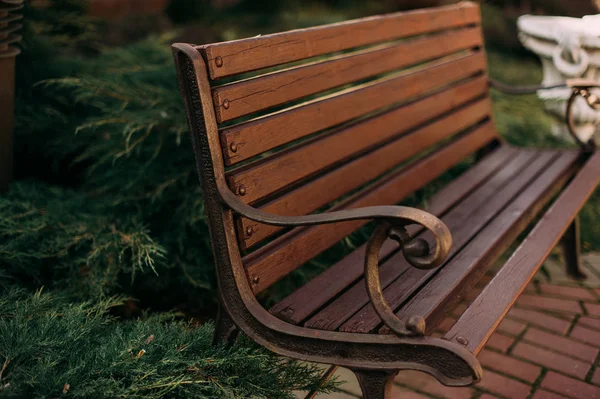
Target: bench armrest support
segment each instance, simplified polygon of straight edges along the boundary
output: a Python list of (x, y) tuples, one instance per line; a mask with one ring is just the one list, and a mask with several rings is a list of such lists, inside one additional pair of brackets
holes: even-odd
[(542, 85), (520, 86), (511, 86), (489, 78), (490, 87), (491, 87), (503, 93), (516, 95), (533, 94), (540, 90), (545, 90), (561, 88), (572, 88), (572, 93), (567, 102), (565, 121), (567, 125), (568, 131), (578, 145), (585, 151), (592, 151), (596, 146), (592, 138), (589, 142), (583, 142), (575, 132), (575, 126), (573, 118), (573, 106), (576, 98), (580, 96), (585, 99), (588, 106), (596, 110), (600, 110), (600, 100), (597, 96), (589, 91), (593, 88), (600, 88), (600, 83), (594, 81), (583, 79), (568, 79), (563, 83), (546, 86)]
[[(415, 335), (423, 335), (425, 331), (425, 320), (419, 316), (412, 316), (406, 324), (396, 316), (384, 298), (379, 277), (379, 253), (382, 245), (389, 238), (398, 241), (408, 263), (419, 269), (430, 269), (440, 266), (445, 260), (452, 246), (451, 234), (447, 226), (435, 216), (425, 211), (414, 208), (401, 206), (377, 206), (301, 216), (285, 216), (269, 214), (248, 205), (239, 199), (229, 188), (219, 187), (219, 193), (225, 204), (237, 214), (261, 223), (279, 226), (303, 226), (336, 223), (345, 221), (373, 219), (379, 222), (368, 242), (365, 259), (365, 280), (369, 296), (378, 314), (389, 328), (400, 336)], [(412, 239), (404, 227), (411, 224), (417, 224), (423, 226), (432, 232), (435, 238), (435, 246), (431, 251), (429, 245), (424, 239)]]

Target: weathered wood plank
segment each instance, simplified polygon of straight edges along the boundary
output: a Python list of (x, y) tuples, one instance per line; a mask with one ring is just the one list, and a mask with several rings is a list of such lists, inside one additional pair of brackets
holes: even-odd
[[(247, 269), (252, 281), (257, 281), (252, 285), (255, 292), (261, 291), (332, 245), (364, 224), (367, 221), (352, 221), (329, 226), (318, 226), (295, 230), (281, 237), (242, 259)], [(363, 195), (355, 196), (333, 208), (332, 210), (354, 208), (376, 205), (397, 203), (408, 194), (421, 187), (427, 182), (442, 173), (445, 169), (441, 170), (432, 167), (421, 171), (420, 175), (414, 174), (410, 179), (406, 179), (404, 174), (396, 175), (374, 188), (368, 188)], [(496, 138), (496, 133), (491, 123), (487, 122), (465, 136), (463, 141), (465, 148), (480, 148)], [(457, 154), (445, 154), (450, 158), (461, 155), (456, 162), (466, 156), (462, 151), (456, 151)], [(444, 159), (438, 159), (439, 165), (444, 165)]]
[(457, 31), (450, 31), (397, 43), (387, 44), (313, 63), (275, 72), (213, 88), (213, 96), (217, 120), (222, 122), (246, 115), (310, 95), (367, 78), (452, 54), (459, 51), (471, 49), (482, 45), (481, 27), (468, 27)]
[(452, 328), (444, 335), (444, 339), (456, 342), (461, 337), (459, 341), (466, 342), (466, 348), (475, 354), (479, 353), (491, 335), (525, 287), (535, 274), (552, 249), (559, 241), (561, 237), (573, 219), (600, 182), (600, 153), (595, 153), (543, 216), (519, 247), (492, 280), (463, 314)]
[[(301, 323), (318, 309), (363, 275), (364, 269), (365, 245), (362, 245), (346, 257), (316, 277), (308, 283), (272, 307), (270, 311), (277, 316), (295, 324)], [(507, 146), (503, 146), (479, 162), (435, 194), (429, 203), (428, 212), (440, 217), (467, 195), (483, 183), (503, 165), (516, 154), (517, 150)], [(447, 159), (439, 152), (454, 153), (458, 151), (464, 151), (464, 147), (457, 141), (420, 161), (420, 166), (415, 166), (412, 170), (427, 170), (433, 167), (439, 166), (435, 159)], [(384, 260), (398, 249), (398, 243), (389, 239), (380, 250), (380, 260)], [(410, 225), (412, 235), (417, 234), (422, 230)]]
[(319, 27), (309, 28), (220, 43), (211, 44), (197, 47), (205, 56), (211, 79), (215, 79), (236, 74), (344, 50), (412, 36), (480, 23), (479, 8), (473, 3), (463, 2), (458, 4), (429, 10), (419, 10), (365, 18)]
[[(508, 204), (520, 195), (521, 191), (531, 184), (535, 184), (536, 179), (547, 167), (551, 166), (552, 159), (556, 159), (556, 152), (539, 154), (532, 164), (518, 173), (503, 187), (494, 194), (491, 194), (484, 204), (474, 203), (468, 204), (473, 211), (469, 211), (469, 206), (463, 207), (460, 212), (451, 215), (457, 219), (447, 222), (459, 226), (453, 229), (453, 236), (466, 237), (466, 240), (462, 239), (453, 246), (449, 259), (459, 252), (469, 241), (473, 237)], [(411, 295), (417, 291), (433, 276), (441, 269), (425, 271), (415, 269), (409, 266), (400, 255), (388, 261), (399, 265), (401, 261), (409, 269), (399, 278), (386, 288), (386, 297), (393, 308), (399, 308)], [(381, 322), (370, 304), (369, 304), (342, 326), (341, 330), (348, 331), (356, 327), (361, 331), (370, 331), (376, 328)], [(560, 164), (552, 171), (556, 173), (545, 176), (553, 179), (544, 181), (545, 187), (550, 186), (569, 165)], [(427, 233), (424, 238), (428, 241), (433, 239)], [(502, 169), (499, 173), (503, 173)]]
[[(485, 78), (481, 78), (452, 89), (448, 91), (382, 116), (382, 120), (371, 124), (355, 126), (343, 131), (338, 135), (329, 136), (287, 153), (279, 154), (244, 171), (248, 176), (240, 174), (230, 180), (230, 187), (246, 186), (246, 196), (248, 201), (259, 200), (271, 191), (278, 190), (294, 181), (312, 174), (361, 150), (383, 136), (390, 135), (397, 131), (403, 132), (428, 119), (448, 111), (481, 94), (487, 84)], [(260, 208), (269, 213), (283, 215), (303, 215), (314, 211), (347, 193), (369, 182), (410, 156), (410, 152), (422, 149), (420, 145), (410, 147), (405, 145), (414, 145), (419, 136), (430, 134), (427, 128), (387, 144), (399, 149), (397, 153), (382, 148), (363, 155), (358, 159), (341, 166), (291, 191), (272, 200)], [(240, 218), (237, 226), (241, 247), (246, 250), (281, 229), (279, 227), (264, 225), (245, 218)], [(277, 175), (280, 180), (272, 180), (271, 174)]]
[[(233, 170), (227, 173), (228, 184), (235, 192), (243, 184), (245, 188), (244, 202), (253, 203), (297, 181), (327, 168), (344, 160), (382, 144), (411, 130), (432, 121), (450, 112), (458, 112), (467, 102), (483, 96), (487, 93), (487, 78), (479, 77), (471, 81), (450, 88), (444, 91), (343, 128), (338, 131), (315, 139), (310, 142)], [(391, 159), (394, 165), (420, 151), (420, 147), (406, 148), (397, 156)], [(472, 107), (470, 112), (480, 115), (490, 114), (490, 108), (481, 108), (489, 105), (489, 101)], [(414, 139), (419, 133), (406, 135)], [(406, 139), (402, 137), (392, 143)]]
[(450, 60), (438, 60), (417, 71), (404, 72), (392, 75), (296, 106), (223, 129), (220, 133), (225, 163), (231, 165), (293, 141), (364, 115), (426, 93), (428, 91), (454, 83), (482, 72), (485, 67), (485, 58), (482, 52), (478, 51), (471, 54), (454, 57)]
[[(563, 175), (551, 182), (550, 189), (538, 196), (525, 192), (487, 226), (454, 258), (398, 312), (396, 316), (406, 319), (413, 314), (421, 315), (426, 319), (429, 333), (433, 330), (450, 309), (502, 254), (514, 241), (518, 236), (539, 213), (551, 198), (564, 184), (566, 179), (572, 176), (572, 169), (566, 168)], [(563, 162), (571, 167), (579, 155), (575, 151), (563, 155), (563, 159), (555, 162)]]
[[(472, 229), (459, 229), (465, 222), (465, 214), (469, 212), (477, 213), (484, 204), (489, 204), (491, 198), (502, 188), (509, 184), (511, 180), (533, 160), (536, 154), (532, 152), (519, 151), (507, 164), (496, 173), (488, 178), (488, 181), (469, 194), (465, 199), (440, 219), (451, 229), (453, 241), (450, 257), (476, 233), (475, 225)], [(341, 327), (343, 331), (363, 331), (367, 332), (377, 327), (381, 320), (370, 305), (363, 279), (345, 293), (345, 298), (340, 297), (308, 321), (305, 325), (312, 328), (334, 330)], [(404, 294), (406, 290), (393, 290), (394, 282), (402, 280), (409, 289), (413, 287), (410, 283), (415, 283), (429, 272), (429, 270), (411, 270), (411, 266), (405, 261), (403, 255), (399, 253), (382, 263), (380, 270), (380, 277), (386, 298), (394, 308), (397, 297)], [(425, 231), (421, 238), (426, 239), (430, 244), (435, 242), (432, 235)], [(499, 208), (505, 203), (506, 199), (496, 198), (494, 208)], [(484, 223), (492, 217), (491, 213), (478, 223)], [(409, 278), (403, 278), (407, 272)]]

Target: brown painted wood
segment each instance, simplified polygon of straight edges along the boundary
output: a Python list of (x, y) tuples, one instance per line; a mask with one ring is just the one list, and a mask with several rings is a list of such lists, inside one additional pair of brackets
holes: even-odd
[(561, 237), (575, 216), (600, 182), (600, 153), (595, 153), (552, 205), (507, 262), (503, 266), (492, 280), (463, 314), (452, 328), (444, 335), (444, 339), (456, 342), (466, 342), (466, 348), (475, 354), (479, 353), (491, 335), (525, 287), (535, 274), (552, 249), (559, 241)]
[[(421, 128), (397, 139), (382, 147), (364, 155), (329, 172), (269, 202), (260, 208), (268, 213), (284, 215), (300, 215), (312, 212), (374, 179), (404, 160), (434, 143), (441, 134), (450, 135), (465, 124), (460, 120), (483, 117), (487, 114), (486, 99), (469, 107), (471, 112), (458, 110), (453, 114), (442, 118), (439, 122)], [(404, 117), (409, 128), (418, 121), (425, 119), (434, 112), (416, 105), (408, 108), (408, 116), (405, 111), (394, 112), (395, 127), (391, 130), (383, 125), (366, 126), (367, 131), (363, 132), (358, 128), (361, 136), (354, 138), (346, 136), (341, 144), (336, 136), (313, 142), (306, 148), (301, 148), (290, 153), (266, 162), (255, 170), (249, 169), (249, 173), (252, 178), (237, 178), (231, 183), (233, 187), (246, 186), (246, 195), (252, 200), (258, 199), (267, 194), (258, 190), (271, 183), (276, 190), (284, 186), (268, 178), (271, 173), (278, 175), (281, 181), (286, 182), (295, 177), (313, 173), (337, 153), (348, 153), (354, 148), (363, 146), (365, 142), (362, 137), (369, 137), (369, 130), (392, 131), (398, 130), (398, 126), (403, 126), (402, 118), (396, 119), (396, 116)], [(242, 217), (238, 224), (238, 234), (242, 248), (249, 248), (281, 229), (274, 226), (263, 225)], [(455, 97), (443, 109), (459, 103), (472, 96), (471, 89), (481, 82), (473, 82), (447, 93)], [(466, 97), (459, 92), (463, 89), (469, 93)], [(286, 176), (282, 171), (287, 171), (291, 177)], [(446, 123), (453, 128), (448, 130)], [(374, 132), (370, 137), (378, 135)], [(442, 97), (434, 96), (436, 100)]]
[[(269, 286), (313, 257), (363, 225), (367, 221), (354, 221), (328, 226), (320, 226), (303, 229), (298, 229), (281, 237), (243, 259), (253, 282), (257, 277), (258, 283), (252, 285), (257, 292)], [(363, 207), (373, 205), (397, 203), (409, 193), (421, 187), (423, 182), (428, 181), (427, 176), (435, 170), (425, 172), (417, 179), (402, 179), (402, 176), (391, 179), (373, 189), (369, 188), (366, 194), (354, 197), (331, 209), (332, 210)], [(468, 138), (473, 146), (481, 146), (495, 138), (497, 134), (489, 122), (475, 131)]]
[[(574, 171), (572, 167), (579, 156), (575, 151), (563, 154), (548, 167), (548, 173), (542, 175), (525, 191), (486, 227), (453, 259), (397, 313), (398, 317), (405, 319), (414, 314), (424, 316), (430, 333), (446, 314), (464, 295), (470, 288), (518, 237), (518, 236), (539, 213), (555, 193), (561, 188)], [(545, 181), (553, 168), (561, 168), (565, 170), (556, 180)], [(542, 190), (543, 182), (550, 182), (549, 188)]]
[(469, 27), (456, 31), (449, 31), (396, 43), (390, 43), (321, 61), (284, 70), (212, 88), (217, 120), (222, 122), (246, 115), (310, 95), (377, 75), (449, 55), (459, 51), (471, 49), (482, 45), (481, 27)]
[[(554, 159), (548, 159), (547, 155), (542, 154), (527, 168), (520, 172), (505, 186), (487, 200), (485, 204), (477, 207), (478, 203), (470, 205), (477, 210), (471, 213), (463, 213), (462, 218), (459, 216), (457, 221), (447, 221), (453, 225), (458, 222), (459, 227), (454, 229), (453, 236), (470, 236), (470, 238), (453, 248), (449, 258), (460, 252), (461, 248), (484, 227), (486, 223), (493, 219), (506, 206), (521, 194), (521, 190), (537, 183), (536, 187), (542, 186), (547, 188), (560, 179), (565, 170), (569, 170), (569, 165), (559, 163), (556, 167), (550, 166)], [(386, 289), (386, 297), (390, 302), (390, 306), (397, 309), (441, 269), (422, 271), (408, 267), (408, 271)], [(375, 329), (381, 323), (369, 304), (363, 310), (342, 326), (341, 331), (348, 331), (356, 327), (361, 331), (369, 331)], [(543, 175), (546, 180), (538, 182), (536, 179), (545, 168), (552, 168), (552, 172)], [(392, 258), (388, 262), (402, 262), (403, 258), (396, 255), (396, 259)], [(447, 267), (447, 262), (443, 267)]]
[[(477, 225), (473, 225), (471, 229), (464, 229), (457, 231), (465, 222), (465, 214), (469, 212), (476, 212), (485, 204), (492, 204), (491, 198), (502, 188), (509, 184), (511, 180), (533, 160), (536, 154), (529, 151), (518, 151), (512, 159), (494, 175), (488, 177), (488, 181), (469, 194), (465, 199), (441, 218), (452, 232), (453, 244), (449, 257), (453, 255), (461, 247), (476, 233)], [(369, 303), (369, 298), (363, 281), (361, 279), (355, 286), (318, 313), (307, 322), (304, 326), (321, 329), (334, 330), (341, 326), (343, 331), (354, 331), (367, 332), (377, 327), (381, 321)], [(399, 279), (410, 289), (416, 283), (432, 271), (413, 269), (405, 260), (402, 254), (398, 254), (381, 263), (380, 272), (380, 278), (382, 287), (391, 306), (395, 308), (401, 296), (405, 294), (405, 290), (400, 291), (393, 289), (393, 282)], [(494, 206), (488, 205), (489, 210), (499, 208), (507, 201), (500, 197), (494, 200)], [(433, 237), (428, 231), (420, 237), (433, 244)], [(490, 212), (486, 217), (476, 222), (483, 224), (494, 215)], [(402, 275), (407, 273), (408, 278)], [(392, 288), (387, 287), (392, 284)]]
[(435, 32), (480, 23), (479, 9), (476, 4), (463, 2), (455, 5), (433, 9), (419, 10), (366, 18), (318, 27), (308, 28), (227, 42), (198, 46), (197, 49), (202, 52), (206, 60), (211, 79), (215, 79), (231, 75), (349, 49), (431, 32)]
[[(364, 269), (365, 245), (362, 245), (346, 257), (270, 308), (270, 312), (285, 320), (297, 324), (303, 321), (318, 309), (363, 275)], [(450, 183), (436, 194), (430, 201), (427, 210), (434, 215), (440, 216), (457, 203), (465, 196), (481, 184), (509, 159), (515, 155), (517, 150), (507, 146), (503, 146), (475, 165)], [(449, 160), (444, 153), (454, 155), (465, 147), (458, 141), (418, 162), (422, 166), (414, 166), (411, 170), (430, 170), (438, 165), (440, 159)], [(381, 261), (385, 259), (398, 249), (398, 243), (389, 239), (380, 250)], [(415, 227), (410, 225), (411, 231)]]
[[(252, 203), (297, 181), (394, 138), (451, 111), (459, 112), (462, 105), (475, 98), (483, 96), (487, 93), (487, 79), (480, 77), (474, 80), (420, 100), (400, 107), (341, 129), (337, 132), (316, 139), (311, 142), (232, 171), (227, 174), (229, 186), (234, 190), (242, 185), (247, 189), (243, 198), (244, 202)], [(482, 118), (489, 114), (490, 102), (480, 102), (470, 107), (466, 113), (473, 112)], [(420, 151), (423, 147), (405, 148), (392, 160), (397, 164)], [(407, 136), (413, 140), (419, 135), (415, 133)], [(392, 143), (398, 143), (405, 138), (400, 138)], [(304, 195), (302, 201), (307, 200)]]
[(473, 53), (432, 62), (418, 70), (398, 73), (360, 85), (280, 111), (226, 128), (220, 132), (225, 161), (227, 165), (231, 165), (319, 131), (330, 128), (353, 119), (423, 94), (427, 92), (478, 74), (485, 69), (485, 56), (480, 50)]

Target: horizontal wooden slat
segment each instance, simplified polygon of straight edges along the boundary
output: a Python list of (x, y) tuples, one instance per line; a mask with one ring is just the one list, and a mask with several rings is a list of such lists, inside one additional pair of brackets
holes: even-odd
[[(229, 185), (235, 192), (243, 184), (247, 192), (243, 197), (244, 202), (252, 203), (265, 197), (292, 183), (375, 146), (418, 126), (426, 123), (486, 93), (488, 84), (486, 77), (478, 77), (473, 80), (374, 117), (349, 126), (290, 150), (278, 153), (268, 158), (228, 172), (227, 177)], [(407, 149), (403, 151), (409, 156), (418, 151)]]
[(535, 274), (552, 249), (558, 242), (570, 223), (600, 182), (600, 153), (595, 153), (582, 169), (543, 216), (519, 247), (492, 280), (462, 315), (455, 325), (443, 337), (448, 340), (455, 341), (459, 336), (465, 340), (467, 349), (476, 354), (481, 350), (491, 335), (525, 287)]
[[(574, 163), (577, 157), (576, 153), (571, 152), (565, 156), (558, 156), (551, 162), (546, 164), (541, 173), (525, 187), (523, 191), (492, 221), (491, 225), (496, 226), (496, 218), (501, 218), (499, 224), (510, 222), (515, 231), (512, 237), (516, 238), (525, 226), (520, 225), (519, 222), (525, 222), (536, 216), (541, 210), (543, 206), (560, 187), (565, 184), (565, 179), (572, 175)], [(395, 286), (388, 287), (389, 290), (398, 293), (409, 291), (408, 295), (402, 295), (392, 300), (393, 306), (397, 307), (408, 298), (410, 294), (417, 290), (438, 271), (431, 271), (421, 278), (416, 277), (423, 274), (410, 268), (405, 277), (416, 279), (413, 284), (407, 285), (398, 280)], [(428, 333), (439, 321), (440, 314), (429, 314), (430, 325), (428, 329)], [(481, 233), (485, 238), (489, 233), (500, 234), (501, 230), (484, 230), (477, 233), (477, 239)], [(511, 245), (505, 242), (495, 248), (489, 248), (493, 259), (495, 250), (502, 249), (502, 245)], [(372, 312), (370, 325), (375, 326), (380, 322)], [(454, 298), (448, 297), (451, 301), (461, 299), (458, 296)], [(442, 313), (446, 310), (451, 311), (451, 306), (446, 309), (439, 309)], [(384, 327), (380, 332), (387, 333), (388, 329)], [(518, 175), (517, 179), (522, 179), (523, 175)], [(451, 291), (451, 286), (447, 286), (447, 290)], [(504, 190), (498, 195), (504, 195)], [(510, 235), (504, 239), (511, 239)], [(483, 243), (479, 241), (475, 245)], [(443, 268), (451, 266), (447, 264)], [(484, 251), (480, 246), (479, 250)], [(463, 283), (468, 284), (468, 280)]]
[(213, 79), (281, 64), (348, 49), (425, 33), (432, 32), (479, 23), (480, 19), (478, 6), (472, 3), (460, 3), (456, 5), (378, 16), (343, 22), (320, 27), (316, 27), (202, 46), (197, 47), (200, 51), (204, 52), (211, 78)]
[(252, 157), (266, 151), (317, 132), (334, 126), (377, 110), (425, 93), (430, 90), (470, 77), (485, 69), (485, 58), (482, 52), (478, 51), (472, 54), (434, 62), (417, 71), (399, 73), (361, 85), (275, 113), (223, 129), (220, 133), (225, 162), (230, 165)]
[[(337, 193), (342, 191), (342, 194), (369, 182), (395, 166), (424, 150), (489, 116), (490, 102), (487, 97), (443, 117), (436, 121), (399, 138), (320, 177), (279, 198), (274, 202), (265, 206), (265, 211), (276, 214), (289, 215), (291, 211), (310, 208), (314, 210), (340, 197)], [(240, 241), (242, 248), (248, 248), (280, 229), (242, 218), (238, 224), (239, 237), (244, 237)], [(271, 173), (277, 173), (273, 170), (256, 176), (257, 181), (266, 177)], [(307, 164), (314, 154), (306, 155)], [(287, 165), (284, 170), (292, 169)]]
[[(297, 324), (303, 321), (319, 308), (332, 299), (364, 274), (365, 243), (350, 254), (269, 309), (271, 313), (292, 323)], [(517, 150), (508, 146), (502, 146), (469, 169), (442, 189), (429, 201), (427, 211), (439, 217), (486, 180), (502, 165), (515, 155)], [(445, 154), (452, 154), (455, 158), (458, 153), (470, 150), (462, 146), (460, 140), (428, 156), (410, 168), (414, 171), (421, 170), (440, 170), (440, 159), (448, 163), (454, 161)], [(398, 248), (398, 242), (388, 239), (380, 251), (380, 259), (384, 260)]]
[(469, 49), (482, 45), (481, 27), (469, 27), (456, 31), (451, 31), (392, 44), (387, 44), (350, 54), (346, 54), (327, 60), (300, 66), (213, 88), (213, 95), (217, 120), (221, 122), (229, 120), (307, 96), (373, 76), (452, 54), (458, 51)]
[[(550, 186), (555, 186), (553, 190), (547, 190), (538, 195), (526, 191), (487, 226), (453, 259), (397, 313), (398, 317), (405, 320), (412, 315), (419, 315), (426, 319), (428, 332), (432, 331), (447, 313), (450, 308), (460, 300), (467, 291), (503, 253), (542, 210), (556, 190), (563, 186), (566, 178), (570, 177), (570, 173), (562, 174), (562, 179), (555, 179), (546, 183)], [(577, 157), (577, 152), (570, 152), (562, 155), (561, 159), (556, 160), (549, 168), (560, 164), (564, 165), (563, 170), (569, 170), (569, 166), (573, 165)]]
[[(367, 222), (368, 221), (352, 221), (329, 226), (324, 225), (300, 229), (287, 234), (242, 259), (253, 282), (253, 289), (258, 292), (268, 287), (290, 272), (306, 262)], [(344, 209), (384, 204), (395, 204), (411, 193), (442, 173), (446, 169), (440, 170), (432, 166), (432, 169), (419, 170), (420, 174), (406, 173), (398, 174), (361, 196), (355, 197), (331, 209), (333, 210)], [(460, 141), (464, 148), (479, 148), (497, 137), (495, 130), (489, 121), (462, 138)], [(447, 154), (448, 158), (458, 157), (457, 162), (466, 155), (460, 150), (455, 150), (456, 154)], [(445, 159), (438, 159), (441, 165), (445, 166)]]
[[(452, 233), (453, 243), (449, 258), (476, 233), (475, 229), (459, 231), (459, 227), (465, 222), (464, 213), (471, 212), (477, 213), (478, 209), (482, 206), (503, 187), (507, 185), (513, 176), (526, 167), (536, 155), (532, 152), (517, 152), (515, 157), (511, 160), (485, 183), (472, 192), (454, 208), (441, 217)], [(358, 281), (354, 287), (308, 321), (305, 325), (312, 328), (334, 330), (340, 327), (345, 331), (354, 330), (365, 332), (372, 330), (380, 323), (380, 319), (369, 304), (369, 298), (363, 281)], [(409, 294), (408, 291), (417, 287), (411, 284), (429, 273), (429, 270), (416, 270), (412, 273), (411, 267), (405, 260), (402, 254), (398, 253), (391, 258), (383, 262), (380, 268), (380, 279), (386, 298), (393, 306), (397, 299), (398, 295)], [(404, 291), (392, 290), (388, 287), (396, 281), (401, 281), (410, 288)], [(420, 237), (431, 243), (435, 242), (432, 235), (428, 232), (424, 232)], [(495, 199), (497, 209), (504, 203), (501, 199)], [(483, 218), (479, 223), (484, 223), (492, 216), (488, 215), (487, 219)], [(405, 278), (404, 274), (408, 274), (410, 278)]]

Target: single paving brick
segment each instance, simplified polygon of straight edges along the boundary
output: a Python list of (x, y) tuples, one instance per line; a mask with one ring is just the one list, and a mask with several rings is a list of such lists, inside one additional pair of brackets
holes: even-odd
[(591, 381), (592, 383), (600, 386), (600, 367), (597, 367), (592, 377)]
[(565, 317), (569, 320), (549, 315), (548, 314), (533, 310), (520, 308), (514, 308), (509, 311), (508, 316), (512, 318), (524, 321), (531, 325), (535, 325), (545, 329), (554, 331), (561, 334), (566, 334), (571, 324), (573, 317), (571, 316)]
[(570, 337), (576, 340), (584, 342), (595, 346), (600, 348), (600, 332), (595, 330), (590, 329), (582, 326), (583, 325), (578, 325), (570, 332)]
[(391, 399), (430, 399), (430, 397), (421, 394), (413, 391), (409, 389), (396, 385), (392, 386)]
[(592, 363), (598, 354), (599, 350), (592, 346), (576, 341), (572, 339), (545, 332), (535, 328), (530, 328), (524, 336), (524, 340), (528, 341), (537, 345), (548, 348), (556, 352), (568, 355)]
[(589, 328), (599, 330), (600, 332), (600, 318), (594, 318), (586, 316), (582, 316), (578, 321), (579, 325), (582, 325)]
[(447, 399), (462, 399), (471, 398), (474, 392), (473, 388), (455, 387), (447, 387), (438, 382), (433, 376), (425, 373), (411, 370), (412, 371), (401, 371), (396, 378), (395, 382), (403, 386), (437, 397)]
[(591, 365), (583, 361), (574, 359), (543, 348), (537, 347), (524, 342), (519, 342), (512, 351), (512, 355), (525, 359), (532, 362), (546, 367), (550, 369), (559, 371), (579, 378), (584, 379)]
[(490, 350), (484, 349), (478, 356), (479, 361), (483, 366), (532, 383), (537, 379), (541, 371), (541, 367), (510, 357), (506, 355), (497, 353)]
[(565, 395), (567, 397), (573, 399), (600, 399), (600, 388), (551, 371), (549, 371), (544, 378), (541, 384), (542, 388)]
[(488, 370), (485, 370), (482, 379), (477, 386), (479, 388), (499, 395), (505, 397), (513, 399), (520, 398), (526, 398), (530, 391), (531, 387), (528, 385), (493, 372)]
[(600, 317), (600, 304), (597, 304), (585, 303), (584, 306), (586, 309), (588, 314), (593, 316)]
[(493, 348), (502, 352), (506, 352), (513, 342), (514, 338), (509, 337), (496, 333), (494, 333), (487, 342), (486, 347)]
[(506, 334), (516, 336), (520, 335), (524, 331), (526, 327), (525, 323), (505, 318), (498, 327), (498, 331), (500, 331)]
[(538, 296), (536, 295), (522, 294), (517, 301), (517, 305), (525, 307), (560, 312), (572, 313), (576, 314), (581, 313), (581, 308), (578, 301)]
[(543, 295), (562, 297), (569, 298), (577, 300), (586, 300), (595, 301), (596, 298), (589, 289), (581, 287), (574, 287), (558, 285), (546, 284), (540, 284), (541, 291)]
[[(499, 399), (499, 397), (497, 396), (486, 393), (479, 397), (479, 399)], [(400, 399), (402, 398), (397, 398)]]
[(532, 395), (532, 399), (569, 399), (564, 396), (557, 394), (544, 390), (537, 390), (533, 396)]

